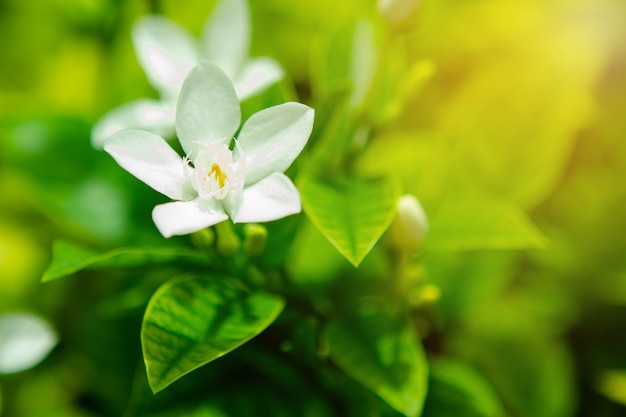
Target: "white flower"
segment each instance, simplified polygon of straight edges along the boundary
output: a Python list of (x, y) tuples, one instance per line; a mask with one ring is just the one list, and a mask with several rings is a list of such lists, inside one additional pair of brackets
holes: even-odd
[(242, 100), (259, 93), (271, 85), (281, 80), (284, 74), (280, 65), (271, 58), (266, 57), (248, 58), (251, 33), (249, 11), (245, 0), (223, 0), (218, 3), (206, 24), (199, 43), (194, 39), (189, 32), (171, 20), (160, 16), (145, 16), (134, 25), (132, 36), (134, 46), (140, 63), (153, 87), (159, 92), (160, 100), (142, 99), (122, 105), (105, 114), (96, 124), (92, 130), (92, 146), (100, 148), (107, 137), (123, 129), (132, 128), (147, 130), (159, 135), (169, 137), (174, 135), (175, 104), (183, 81), (190, 70), (202, 59), (207, 59), (217, 64), (232, 80), (238, 97)]
[(286, 103), (263, 110), (251, 116), (243, 126), (233, 146), (229, 146), (241, 122), (241, 112), (238, 99), (231, 82), (225, 73), (210, 61), (201, 61), (189, 74), (182, 85), (176, 111), (176, 132), (186, 156), (182, 158), (161, 137), (149, 132), (138, 130), (126, 130), (116, 133), (105, 141), (104, 148), (122, 167), (154, 189), (176, 201), (156, 206), (153, 211), (153, 220), (164, 237), (192, 233), (230, 218), (235, 222), (261, 222), (274, 220), (302, 211), (299, 193), (289, 178), (283, 174), (305, 146), (312, 129), (314, 110), (300, 103)]

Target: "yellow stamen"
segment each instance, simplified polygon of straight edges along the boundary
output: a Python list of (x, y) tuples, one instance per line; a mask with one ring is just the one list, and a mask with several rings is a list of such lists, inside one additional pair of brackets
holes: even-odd
[(208, 174), (209, 177), (214, 176), (220, 188), (223, 188), (224, 185), (227, 177), (226, 176), (219, 165), (215, 163), (213, 163)]

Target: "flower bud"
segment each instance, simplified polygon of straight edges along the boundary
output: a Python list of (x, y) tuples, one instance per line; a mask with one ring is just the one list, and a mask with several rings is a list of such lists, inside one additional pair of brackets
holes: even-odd
[(192, 234), (191, 239), (193, 243), (196, 247), (203, 248), (208, 248), (212, 246), (215, 241), (215, 234), (213, 230), (209, 228), (206, 228)]
[(215, 228), (217, 235), (217, 251), (223, 256), (227, 257), (235, 255), (241, 249), (241, 241), (234, 231), (231, 223), (227, 220), (216, 224)]
[(244, 252), (249, 256), (256, 256), (261, 254), (264, 250), (267, 239), (267, 229), (263, 226), (259, 224), (250, 223), (245, 225), (244, 232), (245, 236), (244, 245)]
[(422, 6), (423, 0), (378, 0), (378, 10), (393, 28), (400, 30), (409, 30), (414, 27), (419, 17)]
[(420, 203), (417, 198), (409, 194), (405, 194), (400, 197), (397, 203), (397, 211), (396, 216), (390, 228), (391, 239), (396, 247), (401, 250), (410, 251), (414, 251), (420, 247), (428, 231), (429, 226), (427, 217)]
[(414, 306), (426, 306), (434, 304), (440, 299), (441, 295), (441, 291), (439, 287), (433, 284), (427, 284), (413, 291), (412, 291), (409, 297), (410, 302)]

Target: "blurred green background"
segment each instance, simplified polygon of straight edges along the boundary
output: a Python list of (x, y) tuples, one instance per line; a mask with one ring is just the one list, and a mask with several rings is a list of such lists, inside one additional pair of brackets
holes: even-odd
[[(414, 29), (402, 37), (403, 61), (399, 63), (398, 92), (381, 111), (375, 137), (357, 165), (363, 172), (391, 171), (403, 179), (405, 190), (419, 197), (432, 223), (433, 235), (425, 244), (425, 266), (429, 279), (441, 289), (441, 297), (423, 335), (431, 358), (461, 357), (481, 373), (506, 405), (506, 416), (626, 416), (626, 4), (622, 0), (426, 0)], [(107, 299), (103, 294), (121, 293), (128, 284), (107, 275), (42, 284), (38, 280), (50, 259), (52, 240), (63, 237), (104, 248), (161, 242), (147, 214), (162, 199), (118, 168), (108, 155), (90, 148), (90, 127), (106, 110), (139, 97), (155, 97), (134, 55), (129, 34), (134, 20), (147, 13), (162, 13), (198, 35), (215, 2), (192, 0), (0, 0), (0, 267), (0, 312), (27, 311), (50, 320), (62, 342), (39, 367), (14, 375), (0, 375), (3, 417), (122, 415), (135, 373), (142, 373), (138, 335), (140, 316), (121, 316), (110, 303), (134, 304), (132, 300)], [(327, 69), (318, 52), (359, 19), (369, 18), (383, 28), (373, 1), (353, 0), (251, 0), (253, 27), (252, 55), (271, 55), (283, 65), (301, 101), (314, 107), (328, 99), (317, 81)], [(508, 235), (498, 240), (498, 221), (536, 225), (543, 249), (524, 250), (528, 245)], [(428, 408), (426, 415), (458, 415)], [(437, 239), (447, 233), (459, 239)]]

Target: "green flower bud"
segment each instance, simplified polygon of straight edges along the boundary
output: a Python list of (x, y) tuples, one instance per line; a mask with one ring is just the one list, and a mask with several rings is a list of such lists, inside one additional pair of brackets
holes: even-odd
[(227, 257), (232, 256), (239, 252), (241, 245), (241, 241), (233, 229), (232, 224), (227, 220), (216, 224), (215, 228), (217, 235), (217, 251), (222, 255)]
[(401, 31), (405, 30), (409, 30), (415, 27), (421, 11), (423, 0), (378, 0), (378, 10), (389, 23), (394, 28)]
[(415, 290), (411, 293), (409, 298), (412, 305), (417, 306), (425, 306), (434, 304), (440, 299), (441, 295), (441, 291), (437, 285), (431, 284), (427, 284)]
[(212, 246), (215, 241), (215, 235), (214, 231), (210, 228), (206, 228), (192, 234), (191, 237), (192, 242), (196, 247), (203, 248), (207, 248)]
[(400, 197), (397, 203), (397, 211), (396, 216), (390, 228), (391, 240), (398, 249), (406, 251), (413, 251), (418, 249), (421, 245), (428, 231), (429, 226), (427, 217), (423, 208), (417, 198), (409, 194), (405, 194)]
[(267, 239), (267, 229), (263, 226), (259, 224), (250, 223), (245, 225), (244, 230), (245, 237), (244, 244), (244, 252), (249, 256), (257, 256), (261, 254), (264, 250)]

